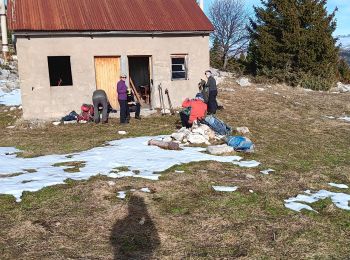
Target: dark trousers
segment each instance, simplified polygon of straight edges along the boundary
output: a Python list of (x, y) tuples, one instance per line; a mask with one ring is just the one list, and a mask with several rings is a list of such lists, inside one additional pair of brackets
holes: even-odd
[(189, 115), (186, 114), (182, 112), (180, 112), (180, 117), (182, 126), (187, 128), (191, 128), (192, 126), (193, 125), (189, 123)]
[(100, 118), (99, 107), (102, 107), (102, 121), (103, 123), (107, 123), (108, 121), (108, 102), (106, 98), (104, 97), (95, 97), (93, 98), (94, 112), (94, 121), (96, 124), (100, 122)]
[(217, 103), (216, 96), (217, 98), (217, 90), (211, 90), (213, 91), (209, 91), (208, 108), (208, 113), (211, 114), (215, 114), (218, 106)]
[(129, 105), (128, 104), (129, 110), (128, 117), (126, 118), (130, 119), (130, 112), (135, 112), (135, 118), (139, 118), (140, 117), (140, 113), (141, 107), (140, 103), (136, 103), (136, 106), (135, 104)]
[(127, 100), (118, 100), (120, 107), (120, 123), (126, 123), (127, 121), (127, 120), (129, 113), (128, 105)]

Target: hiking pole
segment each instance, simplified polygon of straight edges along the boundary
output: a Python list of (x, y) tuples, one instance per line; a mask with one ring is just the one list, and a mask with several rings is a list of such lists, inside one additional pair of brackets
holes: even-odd
[(172, 116), (173, 115), (175, 114), (171, 101), (168, 89), (165, 89), (165, 94), (167, 95), (170, 111)]

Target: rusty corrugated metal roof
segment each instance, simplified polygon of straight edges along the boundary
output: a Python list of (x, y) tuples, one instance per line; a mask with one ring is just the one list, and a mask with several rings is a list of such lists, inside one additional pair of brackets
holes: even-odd
[(212, 31), (213, 27), (209, 20), (197, 4), (195, 0), (8, 0), (8, 20), (10, 29), (17, 31), (169, 31), (173, 32), (180, 31)]

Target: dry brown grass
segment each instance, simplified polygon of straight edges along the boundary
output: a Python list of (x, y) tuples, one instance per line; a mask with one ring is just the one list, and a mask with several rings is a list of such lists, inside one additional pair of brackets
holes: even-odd
[[(320, 213), (305, 212), (296, 213), (285, 208), (283, 204), (284, 199), (294, 196), (307, 189), (325, 189), (339, 191), (328, 186), (328, 181), (350, 184), (350, 124), (336, 120), (324, 119), (324, 115), (350, 114), (350, 95), (312, 92), (280, 86), (273, 86), (261, 92), (253, 88), (234, 88), (236, 92), (220, 92), (219, 97), (226, 107), (218, 115), (231, 125), (249, 127), (257, 147), (256, 153), (243, 157), (261, 161), (264, 165), (256, 169), (244, 169), (228, 164), (208, 162), (177, 166), (164, 173), (159, 182), (128, 178), (117, 180), (115, 186), (109, 186), (106, 177), (97, 176), (88, 181), (74, 182), (70, 181), (65, 185), (49, 187), (35, 193), (25, 193), (22, 203), (15, 203), (12, 197), (0, 195), (0, 253), (3, 259), (219, 259), (350, 259), (350, 213), (336, 208), (328, 199), (311, 205)], [(133, 123), (125, 129), (119, 129), (115, 122), (108, 126), (79, 125), (27, 130), (4, 130), (6, 134), (1, 137), (0, 145), (15, 145), (26, 150), (24, 155), (31, 156), (40, 154), (65, 153), (89, 148), (120, 137), (116, 130), (127, 130), (132, 136), (168, 133), (173, 130), (176, 118), (156, 116), (145, 120), (140, 124)], [(129, 193), (125, 202), (116, 198), (116, 191), (147, 187), (155, 191), (150, 194), (138, 192)], [(239, 190), (233, 193), (218, 193), (211, 189), (211, 185), (238, 185)], [(275, 168), (277, 172), (267, 176), (260, 174), (260, 169)], [(184, 174), (173, 173), (176, 168), (185, 170)], [(146, 222), (142, 225), (138, 223), (144, 216)], [(88, 136), (77, 137), (85, 131)], [(97, 137), (90, 138), (94, 133), (99, 133)], [(225, 87), (233, 87), (232, 82)]]

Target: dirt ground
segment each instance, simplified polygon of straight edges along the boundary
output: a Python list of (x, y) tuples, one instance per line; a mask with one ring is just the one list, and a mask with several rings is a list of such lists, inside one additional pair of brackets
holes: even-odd
[[(237, 167), (231, 164), (208, 162), (176, 166), (163, 173), (159, 181), (153, 181), (136, 178), (112, 179), (99, 175), (86, 181), (75, 181), (67, 180), (67, 184), (49, 187), (37, 192), (24, 194), (22, 202), (16, 203), (12, 196), (0, 195), (0, 259), (256, 259), (350, 259), (350, 212), (338, 208), (328, 199), (310, 204), (318, 213), (306, 211), (298, 213), (285, 208), (283, 200), (297, 195), (308, 189), (316, 191), (323, 189), (350, 194), (350, 189), (342, 190), (328, 186), (328, 181), (350, 185), (350, 123), (324, 116), (350, 115), (350, 94), (337, 94), (307, 91), (280, 85), (268, 86), (262, 85), (244, 88), (236, 86), (233, 82), (227, 82), (222, 87), (218, 98), (225, 108), (217, 115), (231, 126), (247, 126), (256, 145), (256, 153), (242, 157), (260, 161), (262, 166), (250, 169)], [(0, 146), (15, 146), (23, 150), (22, 156), (32, 156), (85, 150), (111, 140), (121, 138), (116, 131), (125, 129), (132, 136), (167, 134), (175, 130), (176, 116), (155, 116), (132, 122), (129, 126), (121, 127), (113, 119), (109, 125), (68, 125), (55, 127), (49, 124), (29, 129), (25, 123), (18, 124), (13, 130), (5, 127), (14, 124), (14, 116), (19, 117), (20, 111), (4, 112), (5, 107), (0, 107)], [(129, 192), (125, 200), (116, 198), (117, 191), (143, 188), (149, 187), (152, 193)], [(238, 190), (232, 193), (214, 192), (212, 185), (240, 186)], [(276, 172), (269, 175), (261, 175), (258, 171), (272, 167)], [(174, 173), (183, 169), (185, 173)], [(113, 181), (116, 185), (111, 186), (109, 181)]]

